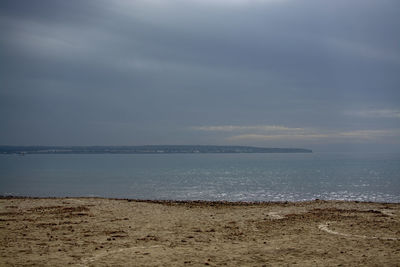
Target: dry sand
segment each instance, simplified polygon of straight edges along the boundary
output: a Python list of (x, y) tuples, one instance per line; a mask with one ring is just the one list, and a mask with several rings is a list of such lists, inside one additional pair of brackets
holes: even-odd
[(263, 203), (259, 204), (196, 202), (145, 202), (91, 198), (35, 199), (24, 198), (2, 198), (0, 202), (0, 266), (22, 266), (26, 265), (47, 266), (62, 266), (66, 265), (83, 266), (250, 266), (298, 265), (303, 266), (346, 266), (350, 265), (387, 266), (400, 266), (400, 204), (367, 203), (328, 201), (317, 201), (297, 203)]

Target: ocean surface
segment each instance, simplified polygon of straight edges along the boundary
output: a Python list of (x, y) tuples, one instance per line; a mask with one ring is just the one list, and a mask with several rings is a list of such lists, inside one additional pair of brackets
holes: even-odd
[(144, 199), (195, 200), (258, 201), (298, 201), (320, 199), (350, 200), (400, 203), (400, 154), (374, 153), (313, 153), (311, 154), (96, 154), (88, 155), (80, 154), (50, 155), (0, 155), (0, 195), (55, 197), (97, 196), (102, 197)]

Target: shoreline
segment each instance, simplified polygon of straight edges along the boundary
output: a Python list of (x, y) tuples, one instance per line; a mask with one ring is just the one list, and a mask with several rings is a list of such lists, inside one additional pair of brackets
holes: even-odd
[(400, 204), (400, 202), (369, 201), (354, 200), (328, 199), (329, 200), (322, 199), (318, 199), (294, 201), (239, 201), (217, 200), (185, 200), (163, 199), (147, 199), (125, 198), (93, 196), (79, 196), (67, 197), (63, 196), (59, 197), (26, 196), (0, 195), (0, 200), (3, 199), (52, 199), (56, 200), (63, 199), (83, 199), (114, 200), (119, 201), (117, 200), (132, 202), (138, 202), (158, 204), (181, 204), (218, 205), (245, 206), (253, 205), (274, 204), (294, 204), (309, 203), (318, 202), (323, 203), (330, 202), (345, 203), (347, 202), (351, 203), (378, 204)]
[(375, 265), (396, 266), (400, 261), (400, 203), (387, 203), (319, 200), (300, 202), (250, 202), (141, 200), (90, 197), (70, 198), (49, 198), (0, 196), (0, 265), (24, 265), (61, 266), (69, 264), (80, 266), (108, 266), (112, 265), (127, 266), (134, 264), (140, 266), (211, 266), (316, 265)]

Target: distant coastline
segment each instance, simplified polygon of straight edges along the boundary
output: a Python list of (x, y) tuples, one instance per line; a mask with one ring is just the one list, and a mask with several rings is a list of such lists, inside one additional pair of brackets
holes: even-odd
[(313, 150), (301, 148), (271, 148), (247, 146), (226, 146), (204, 145), (155, 145), (133, 146), (8, 146), (0, 146), (0, 154), (23, 154), (21, 155), (30, 154), (158, 154), (195, 153), (312, 153)]

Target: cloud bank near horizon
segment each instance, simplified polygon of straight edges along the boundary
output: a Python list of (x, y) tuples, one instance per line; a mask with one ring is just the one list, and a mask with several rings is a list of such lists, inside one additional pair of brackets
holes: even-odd
[(313, 128), (292, 128), (284, 126), (274, 125), (252, 125), (248, 126), (222, 125), (217, 126), (200, 126), (192, 127), (193, 130), (209, 132), (223, 132), (228, 133), (224, 140), (236, 142), (239, 141), (243, 142), (266, 141), (282, 140), (294, 143), (299, 140), (306, 141), (313, 143), (327, 142), (327, 141), (332, 143), (343, 142), (367, 143), (372, 141), (385, 142), (383, 141), (389, 142), (389, 138), (394, 145), (400, 136), (400, 129), (370, 130), (354, 130), (342, 131)]

